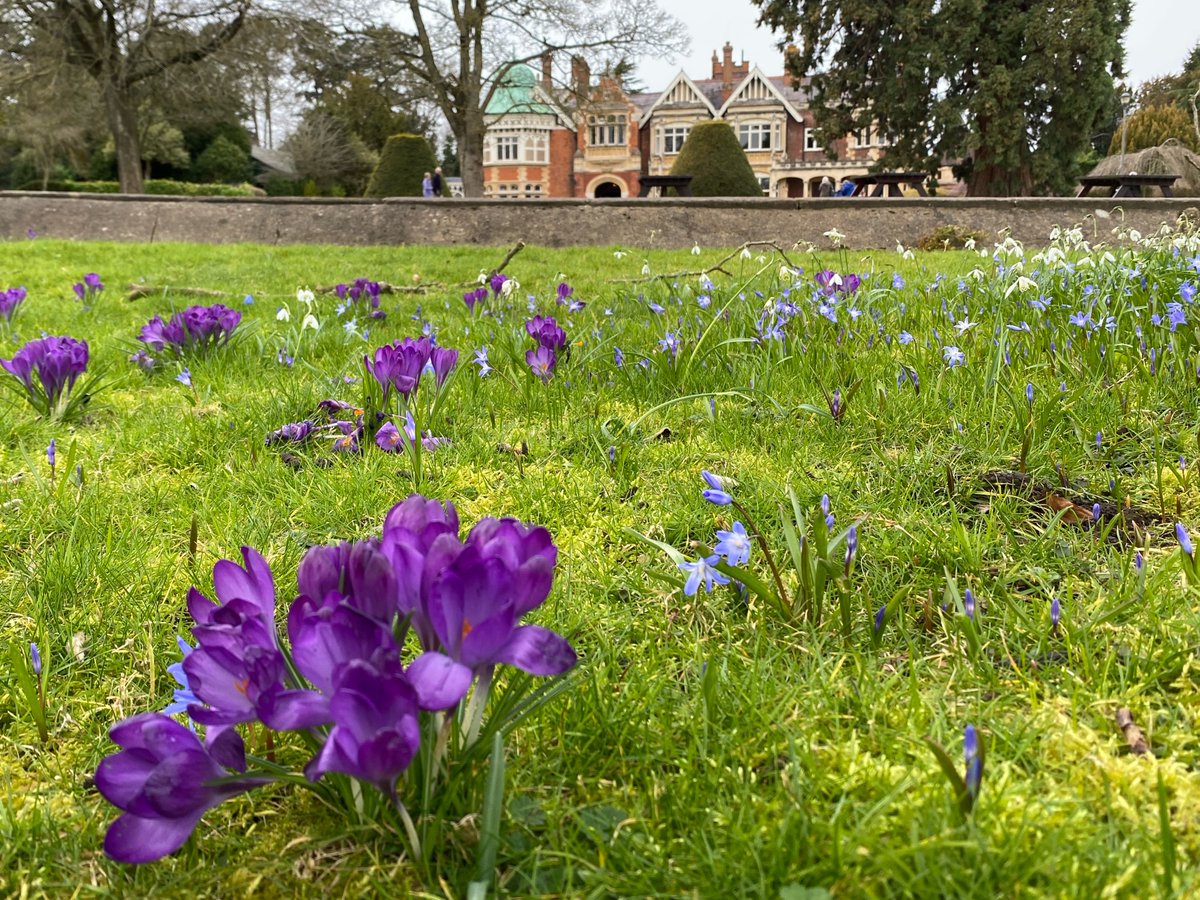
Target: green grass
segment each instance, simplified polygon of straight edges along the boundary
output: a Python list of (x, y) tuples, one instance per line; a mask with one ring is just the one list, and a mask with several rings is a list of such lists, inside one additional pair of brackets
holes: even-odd
[[(714, 278), (711, 308), (697, 306), (697, 278), (644, 282), (642, 272), (699, 271), (727, 254), (527, 248), (506, 269), (521, 282), (503, 319), (468, 316), (460, 295), (503, 254), (480, 248), (359, 248), (82, 244), (36, 240), (0, 247), (0, 289), (24, 283), (30, 294), (8, 333), (0, 322), (0, 357), (43, 331), (88, 339), (94, 364), (114, 380), (76, 425), (52, 424), (0, 394), (0, 641), (23, 648), (37, 639), (46, 657), (50, 739), (43, 747), (5, 654), (0, 658), (0, 894), (28, 896), (462, 896), (477, 867), (478, 819), (448, 822), (434, 878), (418, 879), (394, 833), (350, 825), (307, 792), (274, 785), (211, 810), (179, 854), (140, 869), (109, 862), (100, 847), (113, 811), (89, 785), (115, 720), (169, 703), (188, 585), (210, 590), (212, 563), (257, 547), (286, 587), (307, 546), (377, 533), (386, 511), (412, 489), (405, 459), (373, 451), (346, 457), (314, 444), (290, 466), (262, 438), (330, 396), (356, 400), (364, 351), (433, 324), (440, 343), (463, 352), (440, 432), (452, 442), (429, 460), (422, 492), (456, 504), (465, 526), (489, 514), (546, 525), (561, 549), (555, 591), (534, 619), (569, 636), (581, 656), (571, 687), (510, 737), (497, 881), (503, 896), (802, 897), (801, 885), (843, 896), (1185, 896), (1200, 884), (1199, 594), (1185, 583), (1170, 523), (1198, 523), (1198, 310), (1174, 333), (1148, 320), (1200, 277), (1166, 247), (1145, 247), (1067, 278), (1028, 258), (1019, 274), (975, 254), (788, 254), (804, 270), (786, 343), (751, 341), (764, 299), (781, 297), (779, 258), (734, 258)], [(854, 628), (845, 637), (832, 604), (820, 624), (786, 618), (729, 588), (683, 597), (670, 559), (628, 532), (642, 532), (693, 556), (731, 516), (701, 499), (701, 468), (727, 477), (781, 559), (787, 556), (778, 512), (790, 486), (807, 512), (827, 493), (840, 528), (859, 522), (859, 555), (848, 585)], [(230, 347), (189, 363), (194, 394), (166, 371), (144, 376), (126, 361), (146, 320), (197, 301), (177, 289), (221, 290), (245, 318)], [(1019, 468), (1031, 476), (1163, 516), (1143, 538), (1145, 579), (1133, 570), (1133, 539), (1113, 542), (1024, 496), (986, 491), (982, 473)], [(294, 291), (366, 277), (409, 286), (418, 274), (429, 293), (384, 295), (387, 321), (370, 323), (370, 341), (345, 332), (329, 295), (317, 299), (322, 328), (295, 341), (303, 311)], [(965, 724), (978, 727), (988, 750), (981, 799), (965, 821), (924, 737), (932, 737), (959, 761)], [(565, 324), (573, 352), (547, 386), (524, 368), (526, 295)], [(811, 299), (811, 274), (823, 268), (874, 274), (829, 323)], [(976, 651), (960, 615), (939, 610), (950, 581), (979, 598)], [(1117, 706), (1130, 707), (1154, 754), (1132, 756), (1112, 718)], [(1087, 336), (1066, 318), (1099, 297), (1116, 324)], [(70, 284), (96, 270), (108, 286), (91, 312), (74, 302)], [(858, 384), (840, 424), (822, 413), (823, 392)], [(588, 307), (571, 315), (553, 302), (560, 272)], [(899, 591), (902, 597), (873, 648), (873, 613)], [(468, 360), (485, 343), (498, 374), (481, 381)], [(656, 346), (668, 329), (682, 334), (677, 359)], [(921, 391), (896, 383), (901, 363), (919, 372)], [(1063, 626), (1050, 633), (1049, 601), (1062, 599)], [(947, 343), (967, 354), (961, 368), (942, 362)], [(127, 285), (144, 283), (162, 291), (127, 301)], [(1036, 291), (1008, 290), (1020, 273), (1037, 279)], [(59, 449), (54, 482), (44, 456), (51, 437)], [(1053, 303), (1044, 314), (1026, 304), (1043, 292)], [(290, 369), (275, 359), (284, 343), (297, 360)], [(280, 753), (303, 763), (302, 748), (285, 743)], [(768, 578), (758, 547), (750, 564)], [(1030, 335), (1004, 327), (1029, 320)]]

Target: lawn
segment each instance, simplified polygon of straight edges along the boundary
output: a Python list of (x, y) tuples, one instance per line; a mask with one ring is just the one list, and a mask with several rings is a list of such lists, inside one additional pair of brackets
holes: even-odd
[[(9, 326), (0, 319), (0, 358), (45, 333), (88, 340), (91, 359), (66, 422), (38, 414), (17, 391), (0, 396), (0, 613), (0, 806), (0, 894), (7, 896), (463, 896), (481, 879), (502, 896), (860, 897), (1183, 896), (1200, 886), (1200, 609), (1195, 559), (1176, 536), (1199, 538), (1200, 236), (1159, 236), (1110, 253), (1067, 231), (1045, 247), (909, 254), (751, 247), (747, 252), (523, 248), (503, 269), (513, 282), (468, 309), (463, 299), (505, 256), (494, 248), (221, 247), (20, 241), (0, 245), (0, 289), (27, 288)], [(171, 703), (179, 634), (190, 640), (189, 585), (213, 597), (213, 564), (255, 547), (275, 574), (280, 632), (308, 548), (379, 535), (388, 511), (415, 490), (456, 507), (464, 531), (490, 515), (545, 526), (559, 549), (552, 592), (526, 619), (567, 637), (579, 660), (564, 677), (532, 680), (548, 693), (503, 739), (503, 808), (496, 804), (496, 744), (480, 744), (445, 776), (444, 803), (421, 801), (416, 764), (399, 786), (424, 841), (418, 855), (398, 816), (336, 774), (310, 789), (280, 780), (210, 809), (179, 852), (140, 867), (109, 860), (101, 848), (115, 810), (92, 779), (116, 721)], [(379, 392), (362, 359), (386, 343), (424, 334), (461, 353), (428, 426), (439, 442), (419, 455), (382, 451), (372, 438)], [(177, 360), (164, 351), (150, 372), (130, 360), (151, 317), (219, 301), (242, 314), (229, 343)], [(312, 754), (311, 736), (241, 726), (252, 758), (299, 771)], [(524, 324), (530, 315), (555, 316), (567, 339), (543, 379), (526, 362), (537, 344)], [(385, 282), (380, 318), (324, 289), (359, 278)], [(714, 543), (745, 526), (748, 562), (713, 561)], [(320, 411), (327, 398), (364, 409), (365, 432), (348, 435), (329, 423), (358, 411)], [(488, 716), (527, 681), (500, 666)], [(265, 440), (284, 425), (309, 420), (317, 429), (303, 441)], [(40, 647), (42, 702), (30, 701), (30, 642)], [(81, 302), (71, 286), (96, 272), (105, 288)], [(982, 775), (963, 760), (970, 734), (983, 749)], [(1145, 737), (1116, 723), (1122, 708)], [(438, 392), (430, 373), (413, 397)]]

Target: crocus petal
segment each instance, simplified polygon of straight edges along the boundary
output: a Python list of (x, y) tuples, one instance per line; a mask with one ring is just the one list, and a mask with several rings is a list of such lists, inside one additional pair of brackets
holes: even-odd
[(424, 653), (411, 664), (405, 672), (417, 695), (418, 703), (423, 710), (432, 711), (447, 709), (459, 702), (469, 690), (473, 677), (471, 669), (438, 652), (433, 651)]
[(516, 628), (511, 638), (497, 657), (498, 661), (508, 664), (535, 676), (547, 676), (560, 675), (574, 666), (577, 660), (576, 653), (567, 640), (555, 632), (537, 625), (527, 625)]
[(105, 758), (98, 765), (95, 775), (95, 783), (98, 790), (103, 797), (115, 806), (124, 809), (140, 794), (147, 777), (157, 764), (157, 760), (146, 750), (136, 749), (119, 752)]
[(105, 836), (104, 847), (106, 853), (117, 862), (136, 864), (152, 862), (176, 851), (185, 843), (206, 810), (201, 808), (188, 816), (179, 818), (146, 818), (127, 813), (121, 815), (110, 825)]
[(327, 724), (331, 721), (328, 699), (316, 692), (305, 690), (288, 690), (268, 693), (259, 698), (257, 709), (261, 721), (269, 728), (276, 731), (288, 731), (305, 729)]

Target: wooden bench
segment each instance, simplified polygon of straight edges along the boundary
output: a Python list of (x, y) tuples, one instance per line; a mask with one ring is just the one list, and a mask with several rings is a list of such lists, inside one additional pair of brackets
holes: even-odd
[(665, 195), (666, 190), (674, 188), (680, 196), (692, 196), (691, 187), (693, 176), (689, 175), (678, 175), (656, 176), (642, 175), (639, 179), (639, 197), (649, 197), (651, 190), (657, 189), (660, 197)]
[(1163, 197), (1173, 198), (1172, 184), (1180, 177), (1176, 175), (1142, 175), (1134, 173), (1128, 175), (1106, 176), (1083, 176), (1078, 179), (1080, 186), (1077, 197), (1088, 196), (1094, 188), (1106, 188), (1113, 189), (1112, 198), (1133, 197), (1143, 197), (1143, 188), (1159, 188)]
[(879, 197), (884, 195), (885, 188), (889, 197), (903, 197), (902, 185), (908, 185), (921, 197), (928, 196), (923, 186), (927, 176), (924, 172), (889, 172), (850, 177), (856, 185), (851, 197), (869, 196)]

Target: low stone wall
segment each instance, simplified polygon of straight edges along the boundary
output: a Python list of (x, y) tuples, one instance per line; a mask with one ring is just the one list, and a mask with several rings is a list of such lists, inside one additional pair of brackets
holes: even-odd
[(609, 245), (665, 248), (735, 246), (747, 241), (810, 242), (828, 247), (824, 232), (837, 228), (851, 249), (894, 248), (898, 242), (910, 247), (939, 226), (954, 225), (982, 232), (990, 240), (1005, 228), (1025, 244), (1044, 244), (1053, 225), (1083, 224), (1092, 240), (1108, 240), (1121, 222), (1146, 234), (1200, 204), (1200, 199), (1024, 198), (1020, 199), (914, 198), (761, 200), (693, 198), (597, 200), (476, 200), (169, 197), (0, 191), (0, 238), (23, 239), (30, 230), (44, 237), (111, 241), (353, 245), (458, 244), (506, 245), (519, 240), (544, 246)]

